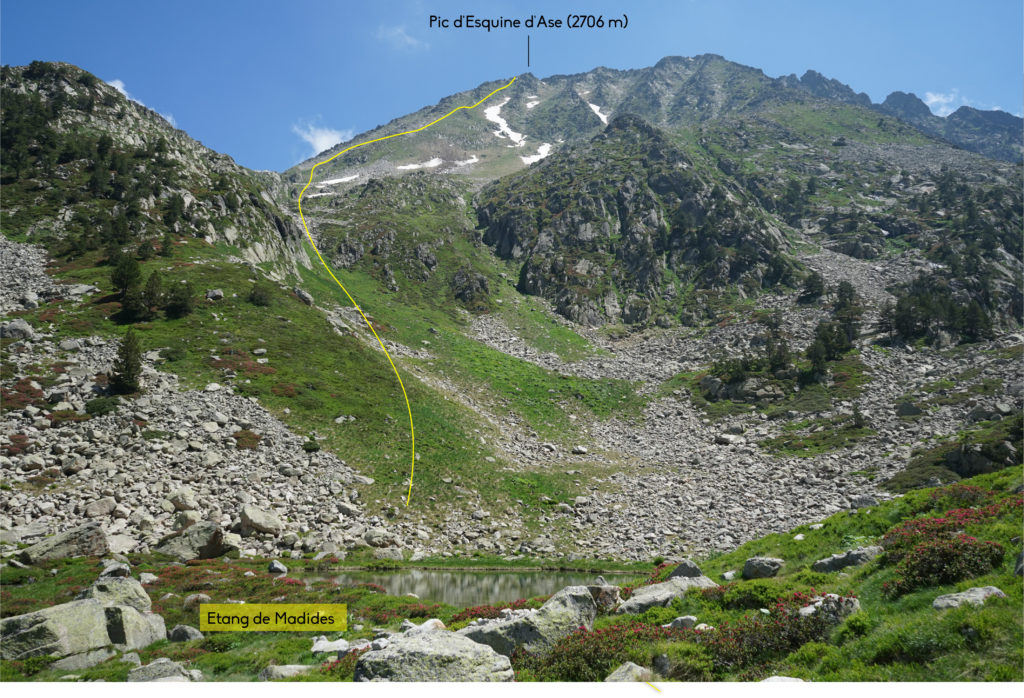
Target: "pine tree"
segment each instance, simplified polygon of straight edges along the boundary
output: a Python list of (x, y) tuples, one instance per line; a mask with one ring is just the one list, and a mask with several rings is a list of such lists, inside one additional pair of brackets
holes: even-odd
[(148, 276), (143, 294), (143, 298), (147, 308), (150, 309), (160, 306), (163, 298), (163, 294), (162, 279), (158, 271), (154, 271)]
[(110, 380), (110, 389), (115, 394), (131, 394), (139, 391), (142, 368), (141, 353), (141, 347), (139, 341), (132, 328), (129, 328), (122, 341), (119, 349), (118, 356), (113, 367), (113, 373)]
[(171, 257), (173, 254), (174, 238), (171, 231), (167, 230), (163, 236), (161, 243), (160, 255), (163, 257)]
[(167, 303), (165, 307), (165, 312), (169, 318), (180, 318), (193, 312), (194, 308), (193, 290), (190, 282), (182, 284), (175, 284), (168, 293)]
[(113, 285), (120, 292), (123, 299), (129, 289), (136, 287), (140, 283), (141, 277), (141, 271), (137, 262), (133, 257), (122, 253), (116, 256), (110, 278)]
[(816, 272), (812, 272), (805, 280), (800, 300), (808, 302), (818, 299), (823, 295), (825, 290), (824, 281), (821, 275)]

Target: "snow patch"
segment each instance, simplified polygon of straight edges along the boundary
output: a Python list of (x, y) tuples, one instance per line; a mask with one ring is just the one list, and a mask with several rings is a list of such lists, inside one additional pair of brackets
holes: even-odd
[(552, 147), (550, 143), (544, 143), (539, 147), (537, 152), (535, 155), (527, 156), (520, 156), (524, 163), (524, 164), (529, 165), (542, 159), (550, 153)]
[(317, 186), (324, 186), (347, 182), (352, 181), (358, 178), (360, 174), (357, 174), (348, 176), (334, 179), (326, 180), (317, 183)]
[(485, 109), (484, 112), (486, 119), (498, 125), (498, 130), (493, 134), (500, 138), (507, 138), (513, 142), (517, 147), (523, 145), (526, 137), (522, 134), (512, 131), (508, 124), (500, 115), (501, 108), (510, 101), (509, 97), (499, 104)]
[(608, 124), (608, 115), (601, 113), (601, 107), (595, 104), (588, 103), (588, 105), (595, 114), (599, 117), (602, 122), (606, 125)]
[(479, 162), (479, 158), (475, 154), (469, 158), (471, 159), (460, 161), (456, 159), (455, 164), (458, 167), (474, 164)]
[(541, 102), (537, 101), (531, 101), (526, 103), (526, 107), (527, 109), (531, 109), (536, 106)]
[(444, 161), (440, 158), (434, 158), (426, 162), (422, 163), (397, 166), (397, 170), (411, 170), (423, 168), (432, 168), (440, 166)]

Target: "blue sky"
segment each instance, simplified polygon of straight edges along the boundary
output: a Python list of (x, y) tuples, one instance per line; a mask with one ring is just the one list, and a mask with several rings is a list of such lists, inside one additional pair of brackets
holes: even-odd
[[(176, 0), (169, 2), (50, 0), (4, 0), (0, 8), (0, 62), (21, 66), (35, 59), (73, 62), (109, 82), (117, 81), (135, 99), (164, 114), (198, 140), (251, 168), (283, 170), (337, 140), (361, 132), (481, 83), (526, 72), (526, 34), (531, 34), (531, 72), (538, 76), (586, 71), (600, 65), (620, 69), (650, 66), (664, 56), (712, 53), (761, 69), (771, 77), (814, 69), (880, 101), (892, 90), (912, 91), (943, 115), (964, 104), (1021, 113), (1024, 100), (1024, 11), (1020, 0), (987, 0), (983, 2), (902, 0), (841, 2), (823, 0), (627, 2), (464, 2), (403, 0), (360, 3), (319, 0)], [(514, 29), (488, 32), (429, 29), (429, 16), (527, 17), (533, 14), (561, 17), (585, 5), (595, 14), (630, 17), (627, 30)]]

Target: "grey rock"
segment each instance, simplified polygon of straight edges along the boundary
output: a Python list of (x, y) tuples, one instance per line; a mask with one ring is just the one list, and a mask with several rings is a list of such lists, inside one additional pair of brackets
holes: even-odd
[(784, 560), (776, 558), (760, 557), (753, 557), (746, 560), (742, 574), (745, 579), (756, 579), (774, 577), (784, 564)]
[(318, 667), (311, 665), (272, 665), (263, 669), (257, 677), (257, 681), (270, 681), (290, 678), (309, 673)]
[(668, 576), (669, 579), (677, 577), (701, 577), (703, 574), (699, 567), (691, 560), (685, 558)]
[(364, 534), (364, 538), (367, 544), (371, 546), (380, 548), (389, 547), (394, 543), (395, 537), (393, 533), (383, 528), (377, 527), (369, 530)]
[(478, 682), (513, 681), (513, 674), (509, 659), (488, 646), (476, 642), (462, 635), (445, 631), (395, 636), (383, 649), (372, 649), (360, 657), (355, 668), (355, 681)]
[(151, 573), (144, 572), (139, 575), (139, 581), (144, 585), (148, 584), (152, 584), (158, 581), (159, 577)]
[(896, 410), (897, 416), (915, 416), (923, 414), (923, 411), (913, 403), (905, 401), (897, 405)]
[(95, 599), (105, 606), (129, 606), (143, 613), (147, 613), (151, 610), (152, 601), (139, 581), (129, 577), (101, 577), (90, 586), (79, 594), (78, 599)]
[(640, 666), (632, 662), (626, 662), (617, 668), (603, 680), (606, 682), (647, 682), (654, 681), (655, 678), (651, 670)]
[(113, 512), (117, 505), (116, 500), (112, 497), (105, 497), (92, 502), (85, 507), (85, 515), (90, 518), (95, 518), (109, 515)]
[(79, 671), (94, 666), (107, 660), (117, 655), (117, 651), (111, 647), (107, 647), (65, 657), (53, 662), (49, 668), (60, 671)]
[(375, 559), (386, 560), (393, 560), (400, 561), (404, 559), (404, 557), (402, 549), (395, 547), (390, 547), (386, 548), (379, 548), (374, 550), (373, 553)]
[(813, 598), (810, 604), (799, 609), (799, 615), (808, 616), (820, 613), (832, 624), (837, 624), (850, 615), (861, 609), (859, 599), (844, 597), (834, 594), (827, 594), (823, 596)]
[(457, 632), (475, 641), (489, 646), (499, 653), (508, 656), (519, 647), (530, 653), (544, 652), (561, 638), (574, 632), (581, 627), (590, 628), (597, 613), (597, 607), (587, 587), (581, 586), (572, 586), (564, 588), (555, 594), (539, 609), (503, 619), (499, 618), (468, 626)]
[(935, 598), (932, 605), (934, 609), (939, 610), (950, 608), (956, 608), (966, 604), (970, 604), (976, 606), (982, 606), (989, 597), (1006, 597), (1006, 594), (996, 587), (992, 586), (974, 587), (962, 592), (943, 595)]
[(10, 322), (0, 325), (0, 337), (31, 340), (35, 338), (35, 332), (29, 323), (22, 318), (17, 318)]
[(620, 614), (631, 613), (641, 613), (650, 608), (667, 606), (676, 598), (683, 598), (690, 589), (712, 588), (718, 585), (712, 580), (704, 576), (698, 577), (676, 577), (661, 583), (636, 588), (633, 592), (631, 597), (622, 604), (616, 612)]
[(619, 587), (607, 584), (592, 585), (587, 587), (597, 607), (599, 613), (606, 613), (616, 606), (622, 601)]
[(172, 629), (168, 635), (168, 639), (173, 642), (184, 642), (196, 640), (203, 640), (205, 636), (201, 631), (194, 627), (186, 625), (177, 625)]
[(869, 546), (834, 554), (830, 557), (818, 560), (812, 564), (812, 570), (816, 572), (833, 572), (851, 566), (857, 566), (865, 564), (882, 554), (882, 548), (877, 546)]
[(25, 563), (32, 564), (51, 560), (82, 556), (100, 557), (109, 553), (108, 539), (99, 522), (91, 522), (84, 525), (56, 535), (21, 551), (18, 557)]
[(694, 628), (697, 623), (697, 617), (690, 615), (688, 616), (683, 616), (675, 618), (669, 623), (662, 626), (666, 628), (681, 629), (687, 629)]
[(867, 494), (860, 494), (856, 495), (853, 495), (849, 497), (851, 507), (856, 509), (873, 506), (877, 506), (878, 502), (876, 498)]
[(194, 510), (198, 509), (198, 504), (195, 498), (194, 492), (188, 487), (184, 487), (176, 490), (169, 495), (168, 499), (177, 511), (181, 511)]
[(211, 522), (200, 522), (162, 540), (155, 549), (158, 552), (170, 555), (182, 561), (186, 561), (194, 559), (210, 559), (238, 551), (237, 545), (233, 545), (228, 541), (222, 528), (218, 525)]
[(314, 655), (329, 653), (344, 653), (348, 651), (349, 647), (348, 641), (341, 639), (330, 641), (325, 636), (321, 636), (314, 639), (311, 653)]
[(286, 566), (277, 560), (274, 560), (269, 563), (268, 568), (268, 572), (275, 574), (285, 574), (289, 571)]
[(186, 596), (183, 601), (182, 608), (187, 611), (197, 608), (201, 604), (210, 602), (211, 598), (209, 595), (201, 593), (197, 593)]
[(61, 657), (85, 653), (104, 648), (110, 644), (104, 607), (98, 601), (90, 599), (57, 605), (33, 612), (0, 620), (0, 655), (3, 659), (17, 660), (35, 656), (51, 655)]
[(112, 562), (103, 569), (99, 577), (129, 577), (131, 573), (131, 569), (129, 565), (119, 562)]
[(309, 306), (312, 306), (314, 302), (312, 295), (307, 292), (299, 287), (295, 287), (294, 290), (295, 295), (304, 303)]
[(804, 680), (799, 678), (783, 676), (779, 675), (774, 675), (763, 680), (760, 682), (804, 682)]
[(188, 670), (180, 663), (163, 657), (154, 660), (149, 664), (132, 669), (128, 674), (126, 681), (133, 682), (176, 681), (188, 682), (202, 680), (201, 672)]
[(213, 289), (207, 290), (205, 295), (206, 299), (215, 301), (220, 300), (224, 298), (224, 294), (223, 290), (218, 288), (219, 289)]

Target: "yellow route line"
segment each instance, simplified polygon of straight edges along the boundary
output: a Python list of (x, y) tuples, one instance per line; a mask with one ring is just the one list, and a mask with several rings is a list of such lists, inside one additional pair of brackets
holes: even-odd
[(513, 77), (507, 84), (496, 89), (472, 105), (457, 107), (441, 117), (419, 128), (374, 139), (348, 147), (325, 160), (317, 163), (311, 168), (308, 182), (301, 191), (298, 198), (298, 207), (302, 223), (310, 243), (327, 272), (342, 290), (362, 317), (378, 342), (385, 354), (395, 374), (401, 388), (409, 416), (411, 439), (411, 461), (410, 480), (406, 503), (406, 507), (410, 504), (415, 465), (415, 432), (411, 408), (404, 384), (392, 358), (378, 335), (358, 304), (326, 263), (311, 235), (303, 213), (301, 203), (303, 195), (312, 183), (313, 174), (318, 167), (353, 149), (395, 137), (417, 133), (447, 118), (461, 109), (473, 109), (498, 92), (512, 85), (517, 78)]

